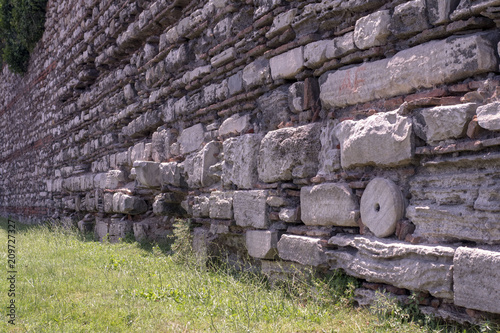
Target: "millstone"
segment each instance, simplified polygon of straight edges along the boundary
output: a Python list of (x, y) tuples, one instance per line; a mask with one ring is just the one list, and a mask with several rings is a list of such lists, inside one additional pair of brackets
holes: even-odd
[(401, 191), (397, 185), (388, 179), (380, 178), (374, 178), (367, 186), (361, 198), (360, 205), (360, 211), (362, 222), (378, 237), (386, 237), (392, 235), (395, 231), (397, 221), (403, 218), (405, 209), (404, 199)]

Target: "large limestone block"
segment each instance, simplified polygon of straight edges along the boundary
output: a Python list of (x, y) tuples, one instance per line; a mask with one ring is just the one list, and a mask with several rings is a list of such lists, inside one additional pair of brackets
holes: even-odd
[(293, 178), (306, 178), (315, 176), (318, 168), (318, 153), (320, 149), (320, 144), (319, 140), (320, 128), (320, 124), (311, 124), (295, 128), (285, 128), (274, 131), (268, 132), (261, 142), (258, 167), (259, 179), (265, 182), (274, 182), (282, 180), (289, 180)]
[(125, 176), (123, 171), (119, 170), (110, 170), (105, 174), (104, 187), (104, 188), (109, 189), (116, 189), (123, 185), (125, 182)]
[(338, 147), (340, 143), (339, 142), (335, 134), (335, 127), (339, 122), (336, 120), (331, 120), (327, 122), (326, 126), (322, 127), (320, 136), (321, 148), (318, 158), (319, 158), (319, 165), (318, 176), (324, 176), (333, 174), (337, 171), (341, 169), (340, 160), (340, 150)]
[(242, 132), (249, 127), (250, 118), (249, 114), (243, 115), (236, 114), (223, 121), (219, 129), (219, 135), (222, 136), (229, 134), (238, 134)]
[(363, 223), (378, 237), (386, 237), (391, 235), (395, 232), (397, 222), (404, 217), (405, 207), (404, 197), (399, 187), (389, 179), (381, 178), (374, 178), (367, 186), (361, 198), (360, 207), (361, 218)]
[(439, 240), (466, 240), (483, 243), (492, 244), (500, 244), (500, 222), (497, 212), (485, 211), (478, 211), (464, 205), (440, 205), (430, 204), (410, 205), (407, 209), (406, 216), (414, 223), (416, 227), (414, 235), (426, 238), (433, 238)]
[(304, 65), (304, 53), (303, 48), (301, 45), (300, 47), (293, 49), (282, 54), (276, 56), (270, 59), (270, 63), (271, 75), (273, 80), (284, 79), (292, 79), (303, 69)]
[(209, 203), (210, 207), (209, 210), (209, 214), (210, 218), (215, 219), (233, 219), (233, 192), (226, 192), (214, 191), (209, 198)]
[(318, 185), (306, 187), (302, 187), (300, 192), (301, 214), (302, 221), (307, 225), (318, 225), (327, 226), (331, 225), (342, 226), (357, 226), (356, 220), (359, 214), (359, 209), (356, 197), (347, 184), (326, 183)]
[(433, 142), (455, 138), (459, 138), (465, 134), (467, 124), (472, 118), (476, 110), (476, 104), (472, 103), (464, 104), (445, 106), (441, 106), (419, 110), (416, 114), (413, 122), (416, 135), (429, 142)]
[(113, 211), (117, 213), (129, 214), (132, 215), (141, 214), (146, 212), (148, 207), (146, 203), (143, 199), (133, 196), (128, 195), (118, 192), (113, 195)]
[(202, 144), (203, 144), (205, 132), (202, 124), (197, 124), (183, 130), (178, 138), (178, 142), (180, 145), (180, 150), (182, 154), (185, 154), (193, 152), (201, 148)]
[(242, 78), (244, 87), (248, 90), (256, 86), (263, 85), (271, 82), (271, 72), (269, 62), (270, 61), (264, 58), (259, 58), (254, 61), (246, 66), (243, 70)]
[(160, 163), (148, 161), (137, 161), (132, 165), (135, 169), (136, 173), (136, 180), (143, 185), (147, 187), (159, 187), (160, 185), (161, 174), (160, 173)]
[(269, 225), (267, 203), (266, 205), (267, 197), (267, 191), (263, 190), (253, 190), (249, 191), (235, 191), (233, 200), (234, 210), (234, 217), (237, 225), (244, 227), (251, 227), (261, 229), (266, 229)]
[(455, 252), (455, 247), (445, 246), (414, 245), (408, 243), (362, 236), (348, 235), (341, 235), (330, 238), (328, 243), (338, 248), (327, 252), (331, 267), (344, 269), (347, 274), (373, 282), (383, 283), (415, 291), (426, 291), (436, 297), (453, 299), (452, 278), (453, 257)]
[(233, 184), (241, 189), (252, 189), (258, 180), (257, 167), (261, 136), (256, 134), (247, 134), (236, 138), (230, 138), (224, 141), (223, 144), (224, 160), (222, 166), (222, 181), (225, 186), (230, 186)]
[(247, 251), (250, 256), (261, 259), (274, 259), (277, 254), (278, 233), (274, 231), (248, 230), (245, 235)]
[(294, 8), (275, 17), (273, 21), (273, 23), (270, 29), (266, 34), (266, 38), (270, 39), (282, 33), (288, 28), (289, 28), (293, 21), (297, 13), (297, 9), (295, 8)]
[(477, 117), (478, 123), (481, 127), (489, 130), (496, 131), (500, 130), (500, 102), (497, 101), (477, 108)]
[(335, 49), (335, 40), (322, 40), (310, 43), (304, 46), (304, 65), (310, 68), (319, 68), (322, 64), (328, 60), (327, 53), (327, 49)]
[(393, 34), (399, 38), (407, 37), (429, 28), (427, 17), (426, 4), (426, 0), (412, 0), (398, 5), (394, 10), (390, 27)]
[(95, 227), (94, 231), (94, 235), (99, 241), (103, 241), (107, 239), (109, 232), (109, 221), (101, 218), (97, 218)]
[(389, 10), (381, 10), (363, 17), (356, 21), (354, 33), (354, 41), (357, 47), (361, 49), (367, 49), (376, 46), (384, 45), (385, 44), (390, 33), (389, 28), (391, 17)]
[(495, 313), (500, 313), (500, 252), (469, 248), (463, 247), (459, 247), (456, 252), (453, 260), (454, 266), (453, 272), (454, 286), (454, 304), (468, 308)]
[(492, 43), (483, 35), (474, 35), (465, 37), (451, 37), (445, 40), (428, 42), (399, 52), (391, 58), (362, 64), (363, 65), (343, 70), (328, 72), (320, 76), (320, 96), (323, 107), (331, 108), (340, 107), (362, 103), (377, 99), (390, 97), (409, 93), (419, 88), (430, 88), (436, 85), (458, 81), (478, 74), (498, 70), (497, 61)]
[(121, 241), (129, 234), (133, 232), (133, 226), (132, 221), (131, 221), (124, 219), (120, 220), (112, 218), (110, 223), (109, 226), (109, 241), (112, 243), (120, 242)]
[(165, 163), (160, 163), (159, 167), (160, 177), (160, 183), (163, 185), (172, 185), (177, 187), (181, 186), (183, 170), (180, 163), (175, 162), (169, 162)]
[(336, 128), (336, 136), (340, 142), (341, 156), (341, 164), (343, 168), (350, 168), (358, 166), (370, 165), (385, 166), (398, 166), (410, 163), (414, 153), (414, 147), (412, 127), (412, 122), (411, 118), (399, 115), (397, 109), (396, 111), (381, 113), (373, 115), (363, 120), (357, 121), (347, 120), (340, 123)]
[(451, 13), (459, 4), (460, 0), (427, 0), (427, 13), (430, 24), (436, 25), (445, 23), (449, 22), (450, 18), (449, 17)]
[(314, 266), (320, 266), (326, 264), (327, 258), (325, 252), (320, 244), (320, 240), (318, 239), (309, 237), (292, 235), (283, 235), (278, 243), (278, 252), (281, 259), (297, 262), (303, 265)]
[(217, 182), (221, 178), (211, 167), (219, 162), (219, 156), (222, 146), (220, 142), (216, 141), (211, 141), (205, 145), (201, 151), (189, 155), (184, 162), (184, 169), (186, 176), (186, 181), (189, 187), (207, 187)]

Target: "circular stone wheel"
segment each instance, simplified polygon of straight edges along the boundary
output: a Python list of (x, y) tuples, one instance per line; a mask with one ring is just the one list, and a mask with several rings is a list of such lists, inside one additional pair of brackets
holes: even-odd
[(395, 232), (396, 224), (404, 215), (405, 207), (403, 195), (399, 187), (393, 181), (383, 178), (374, 178), (367, 186), (361, 198), (360, 205), (360, 209), (361, 219), (364, 225), (368, 227), (377, 237), (386, 237), (391, 235)]

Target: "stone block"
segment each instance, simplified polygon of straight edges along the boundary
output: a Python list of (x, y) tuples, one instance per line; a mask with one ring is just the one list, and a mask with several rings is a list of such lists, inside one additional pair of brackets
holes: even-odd
[(178, 138), (178, 142), (180, 145), (180, 150), (181, 154), (187, 154), (195, 151), (200, 149), (204, 141), (205, 133), (204, 128), (202, 124), (197, 124), (188, 128), (187, 128), (182, 131)]
[(453, 82), (486, 72), (498, 70), (497, 60), (491, 43), (485, 36), (474, 35), (463, 37), (451, 37), (445, 40), (433, 41), (401, 51), (391, 58), (371, 62), (352, 68), (325, 73), (320, 78), (320, 96), (323, 108), (329, 108), (341, 107), (409, 93), (420, 88), (430, 88), (436, 85)]
[(273, 23), (270, 29), (266, 34), (266, 38), (268, 39), (272, 39), (273, 37), (278, 35), (282, 33), (288, 28), (290, 27), (297, 13), (297, 9), (295, 8), (283, 13), (282, 13), (278, 15), (274, 18)]
[(193, 198), (192, 211), (193, 218), (194, 217), (209, 217), (210, 211), (210, 201), (208, 196), (201, 195), (203, 196), (197, 196)]
[(456, 248), (451, 246), (415, 245), (404, 242), (354, 235), (339, 235), (331, 238), (328, 242), (330, 246), (335, 246), (337, 249), (326, 252), (332, 269), (342, 269), (348, 274), (372, 282), (383, 283), (410, 290), (428, 292), (435, 297), (453, 299), (452, 276), (453, 258)]
[(109, 226), (109, 242), (114, 243), (122, 241), (128, 234), (133, 232), (133, 228), (132, 221), (126, 220), (127, 219), (120, 220), (112, 218), (110, 223)]
[(427, 14), (429, 21), (432, 25), (439, 25), (450, 21), (450, 15), (457, 7), (460, 1), (461, 0), (427, 0), (426, 6), (427, 8)]
[(263, 58), (259, 58), (254, 61), (246, 66), (243, 70), (242, 76), (243, 84), (246, 90), (259, 86), (264, 85), (271, 82), (271, 71), (268, 59)]
[(228, 63), (229, 62), (233, 61), (236, 57), (236, 51), (234, 47), (231, 47), (227, 49), (218, 54), (211, 58), (211, 65), (215, 68), (219, 67)]
[(454, 266), (453, 271), (454, 304), (472, 309), (500, 314), (499, 299), (500, 301), (500, 252), (481, 249), (477, 249), (464, 247), (460, 247), (456, 250), (453, 262)]
[(264, 132), (277, 129), (279, 124), (289, 121), (291, 113), (288, 107), (288, 86), (282, 85), (281, 87), (264, 94), (257, 99), (257, 107), (263, 113), (259, 120), (260, 130)]
[(324, 250), (320, 244), (320, 240), (318, 239), (309, 237), (292, 235), (283, 235), (279, 241), (277, 246), (280, 259), (297, 262), (303, 265), (312, 266), (324, 266), (327, 262), (327, 258)]
[(248, 113), (242, 116), (238, 115), (240, 114), (236, 114), (223, 121), (219, 129), (219, 135), (224, 136), (230, 134), (239, 134), (249, 127), (250, 123), (250, 117)]
[(320, 144), (319, 140), (320, 128), (320, 124), (311, 124), (295, 128), (285, 128), (274, 131), (268, 132), (261, 142), (258, 167), (259, 179), (265, 182), (271, 182), (291, 180), (293, 178), (308, 178), (316, 175), (318, 164), (318, 153), (320, 149)]
[(313, 69), (321, 67), (323, 63), (329, 60), (327, 56), (327, 49), (335, 50), (335, 40), (321, 40), (314, 42), (310, 43), (304, 46), (304, 65), (309, 68), (313, 68)]
[(460, 138), (465, 135), (468, 124), (474, 115), (477, 107), (476, 103), (467, 103), (469, 104), (464, 104), (445, 106), (440, 106), (426, 109), (422, 109), (415, 113), (413, 124), (414, 126), (415, 134), (428, 142), (435, 142), (443, 140)]
[(220, 175), (211, 168), (219, 162), (219, 157), (222, 147), (221, 143), (217, 141), (211, 141), (205, 145), (201, 151), (188, 155), (184, 163), (184, 170), (188, 186), (192, 188), (199, 187), (206, 187), (215, 183), (220, 179)]
[(318, 185), (302, 187), (300, 192), (301, 212), (301, 220), (307, 225), (316, 225), (329, 226), (333, 225), (340, 226), (357, 226), (357, 219), (359, 216), (359, 206), (356, 197), (347, 184), (333, 183), (326, 183)]
[(182, 176), (183, 170), (180, 163), (175, 162), (169, 162), (165, 163), (160, 163), (159, 168), (159, 172), (160, 176), (159, 177), (161, 185), (171, 185), (179, 187), (182, 185)]
[(391, 18), (389, 10), (381, 10), (363, 17), (356, 21), (354, 33), (354, 41), (356, 46), (360, 49), (368, 49), (375, 46), (385, 45), (387, 41), (387, 37), (390, 35), (389, 26)]
[(160, 163), (148, 161), (137, 161), (132, 165), (135, 169), (136, 173), (136, 180), (144, 186), (153, 188), (158, 187), (162, 184), (161, 183)]
[(319, 162), (318, 176), (326, 176), (331, 175), (341, 169), (340, 160), (340, 149), (338, 148), (340, 144), (335, 134), (335, 126), (339, 124), (337, 120), (328, 120), (326, 125), (321, 128), (320, 140), (321, 144), (321, 149), (318, 156)]
[(412, 127), (412, 122), (411, 118), (399, 115), (397, 109), (396, 111), (381, 113), (373, 115), (363, 120), (357, 121), (347, 120), (340, 123), (335, 129), (336, 135), (340, 143), (341, 155), (341, 164), (343, 168), (350, 168), (358, 166), (371, 165), (393, 167), (407, 164), (411, 162), (414, 154), (414, 147)]
[(271, 73), (273, 80), (284, 79), (292, 79), (304, 68), (304, 64), (303, 47), (301, 46), (281, 54), (274, 57), (269, 60)]
[(391, 31), (397, 38), (404, 38), (413, 35), (426, 29), (430, 28), (427, 18), (426, 0), (412, 0), (398, 5), (394, 10), (390, 26)]
[(116, 189), (124, 185), (125, 181), (126, 181), (124, 172), (120, 170), (109, 170), (105, 175), (104, 188), (109, 189)]
[(228, 87), (229, 93), (230, 95), (234, 95), (240, 93), (244, 90), (243, 83), (243, 71), (240, 71), (235, 74), (229, 77), (228, 80)]
[(276, 231), (270, 231), (250, 230), (245, 233), (246, 247), (249, 255), (255, 258), (264, 259), (273, 259), (277, 256), (277, 252), (278, 234)]
[(215, 191), (210, 194), (209, 200), (209, 214), (210, 218), (215, 219), (233, 219), (233, 192), (225, 192)]
[(328, 43), (325, 54), (327, 59), (340, 58), (348, 54), (358, 50), (354, 42), (354, 32), (350, 32), (334, 39), (332, 43)]
[(304, 82), (296, 82), (289, 87), (289, 99), (288, 97), (289, 106), (290, 110), (295, 113), (299, 113), (303, 111), (304, 111)]
[(397, 222), (401, 220), (404, 216), (405, 210), (405, 204), (403, 195), (399, 187), (389, 179), (377, 177), (370, 181), (363, 193), (360, 203), (360, 213), (363, 224), (371, 230), (376, 237), (386, 237), (392, 235), (396, 230)]
[(164, 162), (168, 160), (171, 156), (170, 151), (170, 145), (174, 142), (175, 136), (170, 129), (160, 128), (152, 134), (152, 157), (153, 161), (158, 162)]
[(260, 147), (261, 136), (257, 134), (247, 134), (242, 136), (225, 140), (223, 144), (224, 160), (222, 166), (222, 179), (224, 186), (228, 187), (233, 184), (240, 189), (252, 189), (258, 180), (258, 175), (257, 170), (259, 149)]
[(102, 242), (102, 241), (107, 240), (109, 232), (109, 221), (104, 219), (98, 218), (97, 217), (94, 232), (95, 238)]
[(481, 106), (477, 108), (477, 119), (479, 126), (485, 129), (489, 130), (496, 131), (500, 130), (500, 102), (497, 101), (486, 105)]
[(261, 229), (265, 229), (269, 227), (268, 215), (268, 211), (266, 203), (267, 195), (267, 191), (263, 190), (252, 190), (250, 191), (235, 191), (233, 200), (234, 210), (234, 216), (237, 225), (244, 227), (251, 227)]
[(279, 213), (279, 216), (280, 220), (289, 223), (293, 223), (300, 222), (300, 209), (298, 208), (282, 208)]
[(134, 215), (141, 214), (146, 212), (148, 207), (146, 203), (143, 199), (133, 196), (128, 195), (118, 192), (113, 195), (113, 212)]

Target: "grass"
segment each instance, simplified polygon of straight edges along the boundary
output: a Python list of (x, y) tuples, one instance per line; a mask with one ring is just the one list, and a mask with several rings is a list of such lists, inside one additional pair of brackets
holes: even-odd
[(94, 242), (73, 230), (43, 226), (24, 226), (17, 223), (16, 246), (16, 325), (8, 324), (6, 307), (10, 299), (7, 294), (9, 283), (7, 279), (7, 220), (0, 219), (1, 260), (5, 267), (4, 276), (0, 278), (0, 332), (239, 332), (462, 332), (461, 328), (445, 326), (428, 319), (415, 320), (407, 310), (396, 306), (397, 311), (382, 314), (364, 309), (355, 308), (350, 305), (354, 280), (338, 272), (326, 278), (314, 278), (308, 281), (294, 281), (272, 289), (264, 277), (248, 272), (235, 272), (224, 266), (201, 268), (189, 260), (180, 260), (171, 254), (168, 246), (129, 242), (114, 244)]

